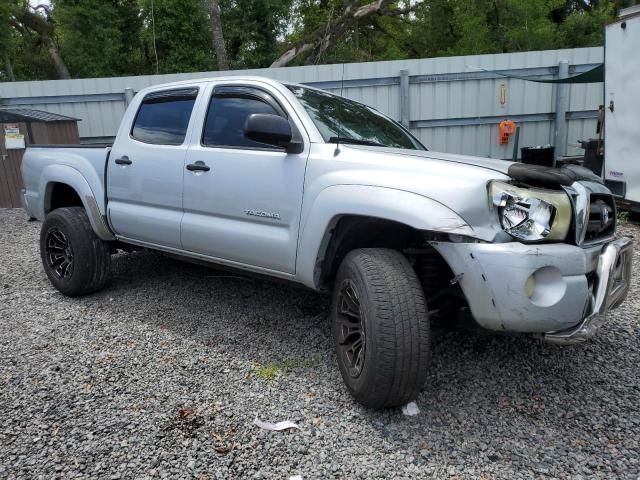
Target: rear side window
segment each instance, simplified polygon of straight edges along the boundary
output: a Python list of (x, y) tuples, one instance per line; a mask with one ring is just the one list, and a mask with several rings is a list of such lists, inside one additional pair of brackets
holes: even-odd
[(204, 146), (231, 146), (243, 148), (274, 148), (267, 145), (247, 139), (244, 134), (244, 126), (248, 116), (255, 113), (279, 114), (271, 105), (255, 97), (249, 96), (233, 96), (215, 96), (211, 99), (203, 131), (202, 142)]
[(198, 89), (183, 89), (159, 92), (154, 92), (146, 96), (142, 102), (135, 118), (131, 133), (132, 138), (142, 142), (161, 145), (181, 145), (184, 141), (187, 129), (197, 94)]

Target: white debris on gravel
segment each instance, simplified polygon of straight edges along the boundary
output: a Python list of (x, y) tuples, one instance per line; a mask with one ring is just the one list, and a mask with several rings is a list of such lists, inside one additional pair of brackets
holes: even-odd
[(280, 431), (290, 429), (300, 429), (300, 427), (295, 423), (291, 421), (283, 421), (275, 423), (266, 422), (256, 418), (253, 423), (260, 428), (265, 430), (274, 431)]
[[(524, 336), (502, 336), (486, 332), (433, 330), (432, 370), (417, 401), (421, 413), (407, 422), (400, 409), (377, 411), (356, 404), (341, 381), (327, 322), (329, 299), (290, 285), (258, 279), (252, 282), (207, 277), (217, 272), (147, 252), (113, 256), (112, 279), (103, 291), (83, 298), (66, 298), (53, 290), (41, 267), (38, 249), (39, 222), (26, 223), (21, 210), (0, 210), (0, 479), (54, 478), (285, 479), (299, 473), (306, 479), (340, 478), (381, 480), (435, 478), (527, 479), (532, 478), (636, 478), (640, 470), (640, 316), (639, 256), (636, 249), (632, 292), (594, 340), (578, 347), (561, 348)], [(305, 419), (304, 430), (268, 431), (252, 426), (257, 411), (262, 419)], [(271, 382), (257, 374), (257, 366), (290, 360), (291, 368)], [(628, 226), (624, 231), (639, 234), (640, 227)]]
[(416, 403), (414, 402), (410, 402), (402, 407), (402, 413), (405, 415), (409, 416), (413, 416), (418, 415), (420, 411)]

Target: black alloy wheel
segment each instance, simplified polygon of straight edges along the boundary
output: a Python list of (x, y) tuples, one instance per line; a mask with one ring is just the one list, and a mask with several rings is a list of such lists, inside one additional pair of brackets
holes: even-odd
[(46, 234), (45, 247), (45, 257), (49, 268), (58, 279), (70, 278), (73, 273), (73, 251), (69, 241), (63, 232), (54, 226), (48, 230)]
[(356, 285), (348, 279), (343, 282), (338, 293), (337, 305), (338, 309), (336, 318), (338, 332), (338, 348), (343, 358), (343, 361), (351, 378), (358, 378), (362, 372), (365, 360), (366, 350), (366, 325), (365, 314), (361, 308), (359, 296)]
[(40, 236), (40, 250), (42, 263), (46, 274), (53, 285), (62, 293), (68, 296), (79, 296), (94, 292), (102, 288), (105, 284), (108, 278), (110, 266), (110, 247), (108, 243), (98, 238), (93, 229), (86, 212), (83, 207), (64, 207), (52, 211), (48, 213), (43, 223)]
[(381, 248), (366, 248), (351, 251), (345, 257), (336, 274), (331, 311), (331, 323), (338, 366), (348, 391), (363, 405), (375, 408), (383, 408), (404, 405), (410, 401), (415, 400), (423, 386), (429, 370), (430, 346), (429, 318), (422, 286), (408, 259), (399, 251)]

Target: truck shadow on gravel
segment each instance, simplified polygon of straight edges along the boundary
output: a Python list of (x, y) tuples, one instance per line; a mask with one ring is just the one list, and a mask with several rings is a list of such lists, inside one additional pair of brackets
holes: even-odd
[[(278, 282), (182, 262), (149, 252), (113, 256), (113, 280), (100, 297), (115, 297), (119, 303), (126, 304), (130, 316), (137, 321), (151, 322), (207, 344), (216, 345), (247, 361), (265, 362), (291, 357), (317, 358), (329, 368), (335, 367), (328, 320), (330, 297), (284, 282)], [(441, 398), (464, 391), (465, 402), (484, 399), (483, 406), (504, 404), (508, 397), (545, 397), (570, 387), (574, 395), (591, 394), (602, 370), (593, 360), (608, 342), (604, 340), (583, 346), (565, 348), (544, 344), (535, 339), (523, 336), (507, 336), (479, 330), (457, 330), (434, 329), (432, 335), (433, 351), (432, 372), (421, 400), (427, 402), (437, 401), (443, 407), (450, 404)]]

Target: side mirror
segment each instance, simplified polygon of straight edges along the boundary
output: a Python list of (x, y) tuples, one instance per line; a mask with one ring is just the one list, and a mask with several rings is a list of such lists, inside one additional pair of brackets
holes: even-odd
[(274, 114), (268, 114), (256, 113), (248, 116), (244, 126), (244, 134), (246, 138), (257, 142), (275, 146), (285, 148), (288, 153), (300, 153), (302, 150), (302, 143), (297, 141), (292, 141), (292, 129), (287, 119)]

